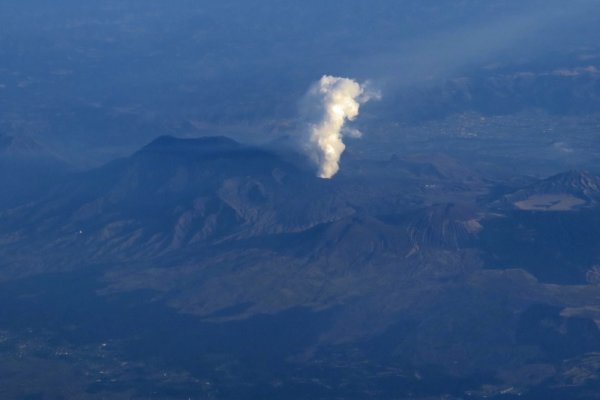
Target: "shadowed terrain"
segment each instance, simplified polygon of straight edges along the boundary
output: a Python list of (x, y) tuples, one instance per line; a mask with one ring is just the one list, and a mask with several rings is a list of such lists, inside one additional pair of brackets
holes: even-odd
[[(287, 162), (279, 154), (221, 137), (190, 139), (160, 137), (130, 156), (90, 171), (74, 174), (32, 202), (2, 211), (0, 232), (2, 299), (7, 306), (0, 315), (3, 332), (4, 369), (11, 376), (38, 376), (29, 368), (52, 368), (57, 376), (36, 377), (28, 390), (9, 386), (7, 396), (41, 393), (53, 396), (42, 379), (72, 382), (56, 392), (76, 398), (141, 397), (151, 393), (165, 398), (314, 397), (377, 398), (395, 396), (469, 396), (477, 398), (511, 395), (535, 399), (565, 390), (582, 400), (599, 387), (597, 355), (600, 351), (598, 271), (599, 178), (591, 173), (574, 171), (496, 191), (500, 184), (472, 175), (469, 180), (455, 178), (440, 162), (459, 167), (449, 159), (393, 159), (383, 164), (365, 164), (360, 175), (321, 181), (305, 166)], [(559, 208), (523, 207), (541, 200), (557, 198)], [(577, 199), (564, 208), (565, 199)]]

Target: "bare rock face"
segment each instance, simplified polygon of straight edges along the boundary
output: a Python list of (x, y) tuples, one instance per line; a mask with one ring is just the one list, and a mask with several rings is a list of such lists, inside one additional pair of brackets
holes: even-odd
[(410, 237), (414, 244), (420, 247), (435, 247), (457, 249), (467, 247), (473, 240), (482, 227), (479, 221), (481, 217), (477, 215), (476, 209), (472, 206), (456, 204), (439, 204), (419, 211), (412, 219), (408, 228)]

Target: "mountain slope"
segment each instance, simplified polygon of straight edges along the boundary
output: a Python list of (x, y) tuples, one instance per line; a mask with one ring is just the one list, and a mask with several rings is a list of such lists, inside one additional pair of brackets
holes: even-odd
[(570, 171), (550, 177), (504, 197), (504, 202), (511, 204), (517, 209), (535, 211), (567, 211), (582, 207), (588, 207), (596, 205), (600, 203), (600, 177), (591, 174), (583, 171)]
[(3, 213), (3, 242), (17, 245), (23, 241), (48, 249), (71, 247), (94, 258), (113, 257), (120, 259), (137, 256), (147, 257), (194, 244), (222, 240), (228, 237), (247, 237), (256, 235), (298, 231), (351, 214), (353, 210), (322, 181), (301, 171), (268, 151), (242, 145), (230, 139), (220, 137), (182, 140), (171, 137), (161, 137), (129, 157), (88, 172), (78, 174), (34, 203)]
[[(550, 380), (564, 388), (564, 361), (576, 368), (591, 368), (591, 352), (600, 351), (597, 270), (598, 207), (593, 206), (593, 181), (583, 177), (556, 177), (523, 190), (526, 196), (557, 190), (590, 199), (590, 205), (565, 212), (533, 212), (487, 203), (486, 184), (478, 179), (460, 180), (436, 167), (395, 160), (392, 172), (380, 178), (366, 167), (357, 179), (348, 173), (332, 180), (320, 180), (274, 153), (220, 137), (187, 140), (162, 136), (131, 156), (74, 176), (27, 204), (0, 213), (0, 324), (41, 342), (30, 354), (15, 344), (14, 353), (30, 357), (70, 354), (82, 365), (101, 365), (102, 376), (130, 375), (131, 379), (148, 373), (130, 371), (127, 366), (141, 364), (159, 373), (168, 388), (173, 371), (185, 371), (180, 377), (186, 385), (210, 380), (216, 391), (232, 387), (275, 394), (281, 385), (287, 392), (316, 393), (330, 399), (332, 393), (355, 393), (357, 398), (374, 398), (370, 387), (388, 388), (381, 393), (424, 399), (443, 396), (489, 398), (507, 392), (525, 394)], [(68, 351), (56, 345), (70, 337)], [(390, 165), (371, 165), (373, 172)], [(450, 380), (459, 386), (439, 385)]]

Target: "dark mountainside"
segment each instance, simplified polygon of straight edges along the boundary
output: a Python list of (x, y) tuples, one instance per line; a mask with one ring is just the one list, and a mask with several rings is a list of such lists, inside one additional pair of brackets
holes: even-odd
[[(0, 376), (0, 394), (7, 398), (111, 398), (357, 398), (467, 398), (538, 399), (561, 398), (592, 399), (600, 388), (600, 242), (600, 177), (575, 170), (530, 183), (496, 182), (478, 176), (448, 157), (394, 157), (385, 162), (347, 163), (338, 177), (326, 180), (268, 150), (247, 146), (222, 136), (183, 140), (164, 135), (128, 157), (89, 171), (72, 174), (31, 200), (0, 211), (0, 324), (0, 350), (5, 358)], [(4, 384), (10, 379), (27, 379), (27, 390)], [(64, 383), (63, 388), (48, 388), (43, 379)], [(53, 370), (51, 379), (36, 373), (37, 369)]]

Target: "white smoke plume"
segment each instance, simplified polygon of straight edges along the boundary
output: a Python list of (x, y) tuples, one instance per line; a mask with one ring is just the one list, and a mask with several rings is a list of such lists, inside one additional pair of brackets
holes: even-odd
[(332, 177), (339, 171), (339, 160), (346, 147), (343, 141), (343, 136), (361, 137), (359, 130), (345, 128), (346, 121), (352, 121), (359, 115), (360, 105), (379, 95), (369, 91), (362, 85), (351, 79), (325, 75), (310, 88), (304, 100), (303, 116), (308, 125), (305, 132), (304, 150), (318, 166), (318, 176), (327, 179)]

